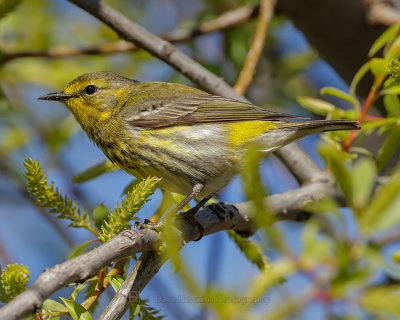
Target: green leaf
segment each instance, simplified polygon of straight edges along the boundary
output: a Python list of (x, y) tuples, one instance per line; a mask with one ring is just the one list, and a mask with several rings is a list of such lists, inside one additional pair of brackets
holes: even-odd
[(360, 209), (364, 208), (367, 204), (370, 198), (374, 184), (375, 180), (376, 168), (374, 163), (371, 159), (363, 158), (353, 167), (352, 174), (353, 198), (353, 203), (355, 207)]
[(378, 318), (385, 319), (391, 318), (390, 315), (400, 317), (400, 285), (392, 285), (390, 286), (379, 286), (371, 287), (361, 293), (360, 301), (361, 305), (369, 312), (373, 314), (378, 315)]
[(388, 119), (376, 121), (364, 123), (363, 124), (362, 126), (363, 130), (366, 130), (374, 128), (383, 128), (390, 127), (394, 124), (396, 124), (400, 121), (399, 120), (398, 118), (386, 118)]
[(97, 240), (91, 240), (84, 243), (79, 246), (75, 249), (67, 260), (70, 260), (80, 255), (87, 247), (88, 246), (92, 243), (99, 240), (95, 239)]
[(57, 218), (60, 219), (66, 219), (71, 221), (70, 226), (82, 228), (85, 228), (97, 236), (98, 232), (93, 225), (89, 216), (85, 210), (82, 211), (79, 205), (77, 205), (75, 201), (60, 193), (57, 188), (54, 187), (54, 182), (49, 183), (48, 185), (46, 176), (42, 170), (38, 161), (34, 161), (27, 157), (24, 162), (25, 169), (24, 176), (27, 181), (27, 187), (30, 194), (35, 200), (37, 204), (44, 208), (49, 208), (51, 212), (58, 213)]
[(93, 209), (93, 219), (97, 229), (101, 230), (101, 227), (104, 226), (106, 221), (108, 221), (108, 219), (110, 212), (109, 210), (105, 205), (101, 203)]
[(62, 150), (63, 147), (73, 134), (80, 130), (80, 127), (72, 115), (64, 119), (60, 124), (58, 121), (53, 123), (46, 129), (45, 134), (45, 140), (51, 153), (56, 153)]
[(291, 259), (281, 259), (274, 262), (271, 268), (261, 272), (252, 279), (244, 296), (255, 298), (262, 297), (268, 290), (268, 289), (277, 284), (282, 282), (282, 279), (285, 279), (297, 271), (295, 265)]
[(60, 298), (64, 303), (68, 310), (71, 316), (74, 320), (92, 320), (92, 318), (90, 314), (83, 306), (78, 303), (71, 300), (65, 299), (61, 297)]
[(376, 163), (377, 161), (378, 170), (382, 170), (387, 164), (391, 159), (400, 144), (400, 126), (396, 125), (392, 126), (386, 139), (383, 145), (380, 149), (377, 156)]
[(78, 294), (84, 289), (85, 289), (86, 285), (87, 282), (83, 282), (85, 283), (80, 283), (76, 285), (75, 286), (75, 287), (69, 298), (74, 301), (76, 300)]
[(387, 112), (388, 117), (400, 117), (400, 104), (399, 97), (396, 95), (392, 95), (388, 94), (390, 95), (384, 95), (383, 98), (384, 105)]
[(261, 248), (252, 241), (244, 238), (237, 233), (233, 230), (228, 230), (227, 233), (232, 239), (240, 250), (246, 257), (249, 261), (256, 265), (261, 271), (265, 270), (267, 266), (271, 266), (267, 260), (266, 256), (262, 254)]
[(329, 95), (334, 96), (349, 102), (353, 104), (355, 106), (359, 106), (359, 104), (358, 100), (354, 98), (355, 97), (339, 89), (332, 87), (328, 87), (330, 86), (326, 87), (323, 87), (320, 91), (321, 94), (324, 95)]
[(320, 99), (302, 96), (300, 96), (296, 98), (296, 99), (299, 104), (305, 108), (317, 114), (324, 115), (325, 115), (335, 110), (336, 108), (334, 105), (326, 101)]
[(231, 58), (233, 62), (235, 67), (240, 70), (241, 66), (242, 66), (249, 49), (248, 40), (248, 36), (243, 28), (237, 28), (235, 29), (230, 29), (226, 34), (226, 46), (228, 53)]
[(345, 119), (356, 120), (359, 114), (359, 112), (355, 110), (351, 109), (347, 110), (337, 109), (335, 111), (339, 110), (341, 112), (338, 114), (332, 113), (332, 119)]
[(132, 303), (129, 307), (129, 319), (132, 320), (140, 313), (141, 309), (141, 305), (137, 303)]
[(360, 220), (360, 224), (365, 233), (369, 233), (374, 232), (378, 223), (383, 224), (378, 220), (386, 218), (385, 214), (385, 210), (390, 207), (394, 200), (400, 198), (400, 170), (397, 170), (395, 174), (391, 176), (389, 180), (384, 184), (379, 187), (373, 196), (368, 207), (367, 207)]
[(322, 156), (328, 163), (334, 175), (336, 180), (339, 184), (346, 198), (351, 204), (353, 199), (353, 187), (351, 174), (344, 164), (346, 158), (346, 154), (338, 151), (332, 147), (327, 145), (322, 145), (319, 149)]
[(393, 200), (385, 209), (381, 214), (382, 218), (377, 220), (375, 224), (374, 225), (374, 232), (388, 232), (386, 231), (394, 228), (394, 227), (399, 225), (400, 221), (400, 217), (399, 213), (400, 211), (400, 193), (398, 193), (397, 198), (393, 199)]
[(313, 213), (316, 215), (323, 213), (330, 212), (334, 212), (339, 213), (338, 206), (338, 205), (333, 199), (326, 197), (324, 197), (318, 201), (308, 202), (302, 208), (308, 212)]
[(30, 273), (27, 267), (21, 264), (16, 263), (14, 264), (8, 264), (4, 270), (2, 270), (0, 265), (0, 301), (4, 302), (8, 302), (18, 295), (26, 290), (26, 286), (30, 278), (29, 273)]
[(124, 230), (130, 229), (130, 222), (134, 219), (135, 215), (149, 199), (156, 189), (158, 184), (161, 180), (160, 178), (152, 177), (148, 177), (145, 179), (140, 181), (121, 203), (121, 205), (118, 203), (110, 213), (108, 219), (101, 228), (101, 235), (100, 237), (101, 241), (105, 242)]
[(400, 55), (400, 37), (398, 37), (388, 49), (384, 54), (385, 58), (389, 59), (398, 59)]
[(49, 311), (56, 312), (68, 312), (68, 310), (65, 306), (58, 302), (54, 300), (50, 299), (46, 299), (43, 304), (42, 308)]
[(285, 60), (284, 65), (283, 63), (281, 67), (282, 69), (280, 72), (287, 75), (288, 74), (293, 74), (302, 72), (311, 64), (315, 62), (318, 58), (316, 51), (309, 51), (307, 52), (298, 52), (290, 54), (285, 55)]
[[(314, 223), (311, 222), (306, 224), (302, 234), (303, 252), (301, 259), (301, 265), (311, 270), (317, 268), (321, 261), (328, 260), (333, 257), (334, 253), (333, 252), (332, 242), (327, 237), (320, 234), (318, 226)], [(320, 211), (318, 213), (320, 214), (324, 211)], [(334, 209), (337, 210), (337, 207)]]
[(374, 58), (370, 60), (370, 67), (371, 71), (374, 76), (386, 75), (389, 74), (388, 62), (389, 60), (382, 58)]
[(371, 57), (377, 53), (381, 48), (399, 32), (400, 24), (395, 24), (389, 28), (378, 37), (373, 44), (370, 49), (367, 56)]
[(138, 298), (139, 299), (130, 305), (129, 310), (129, 319), (132, 320), (138, 315), (140, 320), (160, 320), (164, 318), (166, 316), (162, 315), (159, 315), (160, 311), (148, 305), (147, 300)]
[[(173, 203), (173, 204), (178, 205), (187, 197), (184, 195), (179, 194), (174, 192), (170, 192), (169, 195), (170, 196)], [(186, 211), (190, 209), (190, 204), (188, 203), (181, 209), (184, 211)]]
[(7, 15), (9, 13), (10, 13), (17, 8), (17, 6), (23, 1), (21, 0), (1, 0), (0, 3), (0, 19)]
[(396, 252), (392, 253), (392, 258), (395, 263), (400, 263), (400, 251), (394, 251)]
[(383, 95), (399, 95), (400, 93), (400, 86), (391, 86), (393, 87), (389, 87), (380, 91), (380, 94)]
[(117, 165), (113, 164), (110, 160), (106, 160), (106, 161), (96, 165), (73, 177), (72, 180), (73, 183), (82, 183), (95, 178), (106, 173), (118, 170), (120, 170), (120, 169)]
[(375, 156), (374, 153), (367, 149), (362, 147), (352, 146), (351, 149), (352, 153), (357, 153), (357, 154), (366, 156), (372, 158)]
[(263, 185), (259, 172), (259, 162), (262, 156), (258, 150), (261, 150), (257, 144), (249, 144), (247, 148), (245, 156), (243, 157), (244, 161), (241, 172), (242, 181), (245, 193), (251, 204), (251, 215), (257, 225), (267, 230), (271, 225), (273, 221), (273, 214), (269, 212), (269, 210), (264, 200), (267, 194)]
[(166, 258), (171, 260), (175, 268), (175, 272), (181, 271), (182, 274), (184, 274), (184, 270), (182, 270), (182, 262), (180, 258), (179, 252), (182, 246), (182, 240), (181, 235), (178, 230), (174, 226), (174, 221), (168, 223), (167, 227), (165, 227), (160, 235), (160, 237), (163, 243), (163, 249), (162, 253)]
[(124, 279), (118, 276), (112, 275), (114, 276), (110, 276), (110, 281), (111, 285), (116, 293), (117, 292), (118, 292), (124, 281)]
[(356, 94), (356, 88), (358, 84), (364, 76), (370, 69), (370, 61), (368, 61), (357, 71), (350, 85), (350, 94), (353, 96), (357, 95)]
[(30, 138), (30, 134), (28, 130), (22, 127), (11, 127), (6, 133), (2, 132), (2, 138), (0, 141), (0, 155), (3, 154), (8, 154), (13, 152), (14, 151), (19, 149), (24, 146), (29, 142)]

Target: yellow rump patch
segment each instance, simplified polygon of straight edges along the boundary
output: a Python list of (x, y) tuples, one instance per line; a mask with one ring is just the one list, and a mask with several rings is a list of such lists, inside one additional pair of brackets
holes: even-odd
[(253, 139), (260, 136), (269, 131), (276, 128), (276, 125), (271, 121), (247, 121), (243, 122), (238, 122), (228, 123), (224, 125), (229, 126), (230, 132), (230, 141), (233, 147), (239, 147), (249, 142)]

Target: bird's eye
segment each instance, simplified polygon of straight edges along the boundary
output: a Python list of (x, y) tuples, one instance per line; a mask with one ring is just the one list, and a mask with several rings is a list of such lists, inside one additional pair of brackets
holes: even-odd
[(89, 85), (85, 87), (85, 92), (90, 95), (94, 94), (97, 90), (97, 87), (93, 85)]

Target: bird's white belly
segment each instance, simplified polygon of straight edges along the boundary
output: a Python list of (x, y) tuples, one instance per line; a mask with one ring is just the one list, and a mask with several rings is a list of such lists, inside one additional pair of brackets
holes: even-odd
[(141, 176), (153, 175), (162, 178), (160, 187), (166, 190), (185, 195), (191, 194), (194, 185), (203, 183), (204, 187), (199, 196), (204, 197), (211, 196), (223, 188), (237, 172), (237, 158), (230, 148), (229, 141), (227, 141), (227, 132), (222, 128), (216, 124), (205, 124), (193, 126), (182, 126), (171, 132), (159, 130), (154, 130), (146, 136), (146, 140), (142, 147), (137, 141), (139, 147), (142, 151), (141, 155), (149, 160), (149, 164), (145, 167), (140, 168), (142, 172)]

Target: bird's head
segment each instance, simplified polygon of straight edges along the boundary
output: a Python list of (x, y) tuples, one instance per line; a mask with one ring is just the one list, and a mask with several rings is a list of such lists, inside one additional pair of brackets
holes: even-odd
[(112, 72), (106, 71), (87, 73), (80, 76), (67, 84), (63, 91), (58, 92), (45, 95), (38, 98), (40, 100), (49, 100), (62, 102), (69, 108), (79, 122), (84, 126), (84, 121), (99, 120), (103, 120), (107, 119), (122, 105), (138, 82), (118, 75)]

